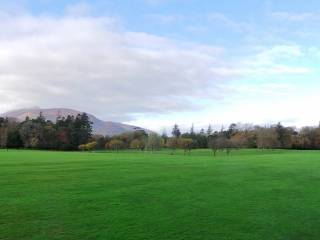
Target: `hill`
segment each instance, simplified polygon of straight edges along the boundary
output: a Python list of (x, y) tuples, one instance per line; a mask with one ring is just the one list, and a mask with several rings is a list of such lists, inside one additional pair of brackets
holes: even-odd
[[(32, 119), (38, 117), (41, 112), (44, 117), (48, 120), (55, 122), (58, 116), (65, 117), (69, 115), (75, 116), (82, 112), (77, 110), (64, 108), (52, 108), (48, 109), (36, 108), (31, 108), (27, 109), (23, 109), (15, 110), (0, 114), (0, 117), (7, 117), (16, 119), (18, 121), (24, 121), (27, 116)], [(109, 135), (110, 136), (120, 134), (126, 132), (130, 132), (138, 130), (147, 130), (140, 127), (125, 124), (118, 122), (108, 121), (104, 121), (99, 119), (91, 114), (87, 113), (90, 119), (93, 123), (93, 134)]]

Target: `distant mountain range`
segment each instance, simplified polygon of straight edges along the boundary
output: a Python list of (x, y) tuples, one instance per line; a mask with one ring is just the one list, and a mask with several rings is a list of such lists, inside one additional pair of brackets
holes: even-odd
[[(36, 108), (32, 108), (28, 109), (21, 109), (7, 112), (0, 115), (0, 117), (4, 117), (13, 118), (19, 121), (24, 121), (27, 116), (32, 119), (38, 117), (41, 112), (44, 117), (48, 120), (55, 122), (58, 116), (65, 117), (69, 115), (75, 116), (80, 113), (81, 114), (82, 112), (77, 110), (62, 108), (52, 108), (48, 109)], [(90, 119), (93, 123), (93, 134), (109, 135), (110, 136), (120, 134), (126, 132), (131, 132), (139, 130), (144, 130), (150, 132), (149, 130), (139, 127), (125, 124), (117, 122), (108, 121), (104, 121), (99, 119), (91, 114), (87, 113)]]

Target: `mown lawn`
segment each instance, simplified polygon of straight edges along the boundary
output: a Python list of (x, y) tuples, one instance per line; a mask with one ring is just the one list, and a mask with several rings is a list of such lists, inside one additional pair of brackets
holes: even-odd
[(244, 150), (232, 152), (230, 156), (220, 153), (215, 159), (208, 150), (198, 150), (185, 157), (181, 152), (171, 156), (168, 152), (152, 153), (134, 152), (112, 153), (51, 152), (39, 151), (0, 151), (0, 240), (15, 240), (74, 239), (143, 240), (147, 239), (180, 240), (198, 240), (219, 239), (242, 240), (286, 239), (307, 240), (320, 238), (320, 151), (286, 151), (274, 150), (268, 151)]

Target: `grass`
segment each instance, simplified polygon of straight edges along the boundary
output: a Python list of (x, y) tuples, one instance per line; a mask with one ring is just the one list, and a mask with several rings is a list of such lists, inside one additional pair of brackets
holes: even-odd
[(197, 150), (186, 156), (181, 153), (172, 156), (166, 152), (152, 153), (134, 152), (112, 153), (49, 152), (43, 151), (0, 151), (0, 240), (85, 239), (129, 240), (133, 239), (194, 240), (223, 239), (242, 240), (287, 239), (320, 239), (320, 151), (288, 151), (274, 150), (268, 151), (244, 150), (233, 152), (230, 156), (220, 153), (215, 159), (207, 150)]

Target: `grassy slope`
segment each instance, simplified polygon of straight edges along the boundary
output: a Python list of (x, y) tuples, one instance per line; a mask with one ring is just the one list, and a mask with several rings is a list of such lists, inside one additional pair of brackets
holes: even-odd
[(320, 239), (320, 152), (274, 151), (265, 151), (241, 150), (228, 157), (221, 154), (214, 159), (208, 151), (197, 151), (188, 156), (179, 155), (140, 153), (76, 153), (21, 151), (0, 151), (0, 239), (109, 239), (153, 239), (198, 240), (211, 239), (259, 239)]

